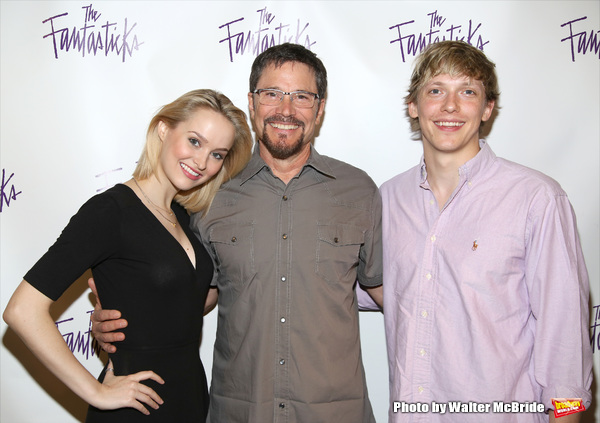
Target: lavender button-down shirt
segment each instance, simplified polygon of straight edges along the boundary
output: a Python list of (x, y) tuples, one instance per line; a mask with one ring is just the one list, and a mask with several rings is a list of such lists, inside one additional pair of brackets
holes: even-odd
[[(539, 172), (496, 157), (487, 144), (482, 140), (479, 154), (461, 167), (459, 184), (441, 211), (429, 187), (424, 163), (383, 184), (384, 309), (390, 373), (390, 422), (547, 422), (548, 414), (536, 410), (552, 408), (551, 398), (582, 398), (587, 409), (591, 403), (592, 359), (589, 330), (589, 283), (572, 208), (565, 193), (557, 182)], [(450, 406), (460, 407), (465, 402), (470, 413), (450, 413)], [(513, 413), (513, 400), (527, 407)], [(418, 407), (429, 412), (410, 413)]]

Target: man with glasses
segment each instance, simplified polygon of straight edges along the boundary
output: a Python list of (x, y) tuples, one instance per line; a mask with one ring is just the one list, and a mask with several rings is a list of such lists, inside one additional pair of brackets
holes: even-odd
[[(374, 419), (368, 396), (360, 349), (358, 309), (354, 287), (357, 280), (381, 304), (382, 265), (381, 236), (381, 201), (376, 185), (364, 172), (340, 161), (318, 154), (311, 144), (324, 111), (327, 77), (325, 67), (315, 54), (299, 45), (284, 44), (267, 49), (255, 59), (250, 76), (249, 109), (256, 133), (257, 145), (252, 159), (241, 173), (221, 188), (206, 216), (193, 215), (192, 223), (212, 254), (218, 269), (213, 283), (218, 290), (218, 320), (211, 388), (210, 422), (371, 423)], [(97, 332), (97, 323), (104, 315), (97, 311), (94, 334), (100, 342), (117, 340)]]

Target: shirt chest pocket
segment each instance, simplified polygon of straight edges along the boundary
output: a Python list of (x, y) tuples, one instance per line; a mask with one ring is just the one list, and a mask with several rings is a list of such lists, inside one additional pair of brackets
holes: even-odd
[(342, 224), (318, 224), (317, 229), (316, 266), (315, 272), (329, 283), (336, 283), (343, 282), (354, 283), (356, 280), (360, 249), (364, 241), (365, 235), (363, 230), (355, 226)]
[(212, 229), (209, 234), (209, 241), (215, 253), (215, 258), (219, 271), (219, 281), (229, 281), (235, 283), (241, 283), (251, 277), (255, 274), (254, 251), (254, 225), (250, 224), (244, 225), (228, 225), (218, 226)]

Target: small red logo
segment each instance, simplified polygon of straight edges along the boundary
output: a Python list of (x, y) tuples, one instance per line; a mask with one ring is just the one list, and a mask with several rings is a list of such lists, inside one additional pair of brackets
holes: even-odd
[(554, 411), (555, 418), (557, 418), (572, 414), (586, 410), (582, 402), (581, 398), (575, 399), (558, 398), (556, 399), (552, 399), (552, 402), (555, 408)]

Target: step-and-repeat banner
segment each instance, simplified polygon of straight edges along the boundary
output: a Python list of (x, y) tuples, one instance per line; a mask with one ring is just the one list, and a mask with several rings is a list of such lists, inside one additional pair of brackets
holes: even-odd
[[(599, 193), (600, 2), (594, 1), (130, 1), (0, 1), (1, 106), (1, 304), (2, 310), (26, 271), (44, 253), (82, 203), (116, 183), (129, 179), (144, 142), (146, 127), (155, 110), (193, 88), (213, 88), (223, 92), (247, 111), (248, 76), (253, 58), (270, 45), (291, 41), (309, 47), (325, 62), (330, 80), (325, 116), (315, 144), (319, 151), (365, 169), (378, 185), (418, 163), (423, 148), (411, 132), (403, 103), (413, 60), (425, 45), (444, 39), (462, 39), (481, 49), (497, 64), (501, 93), (499, 109), (484, 133), (496, 154), (542, 171), (560, 182), (574, 206), (591, 283), (590, 334), (593, 338), (596, 379), (600, 365)], [(76, 422), (85, 416), (86, 405), (43, 368), (8, 327), (1, 322), (1, 422)], [(103, 358), (90, 336), (89, 315), (93, 307), (84, 274), (51, 309), (58, 328), (78, 359), (94, 374), (99, 374)], [(389, 405), (387, 367), (382, 314), (361, 313), (362, 348), (371, 398), (378, 422), (385, 422)], [(206, 369), (211, 369), (216, 319), (215, 311), (206, 318), (201, 353)], [(600, 415), (598, 405), (584, 416), (591, 422)], [(600, 399), (595, 381), (595, 402)]]

